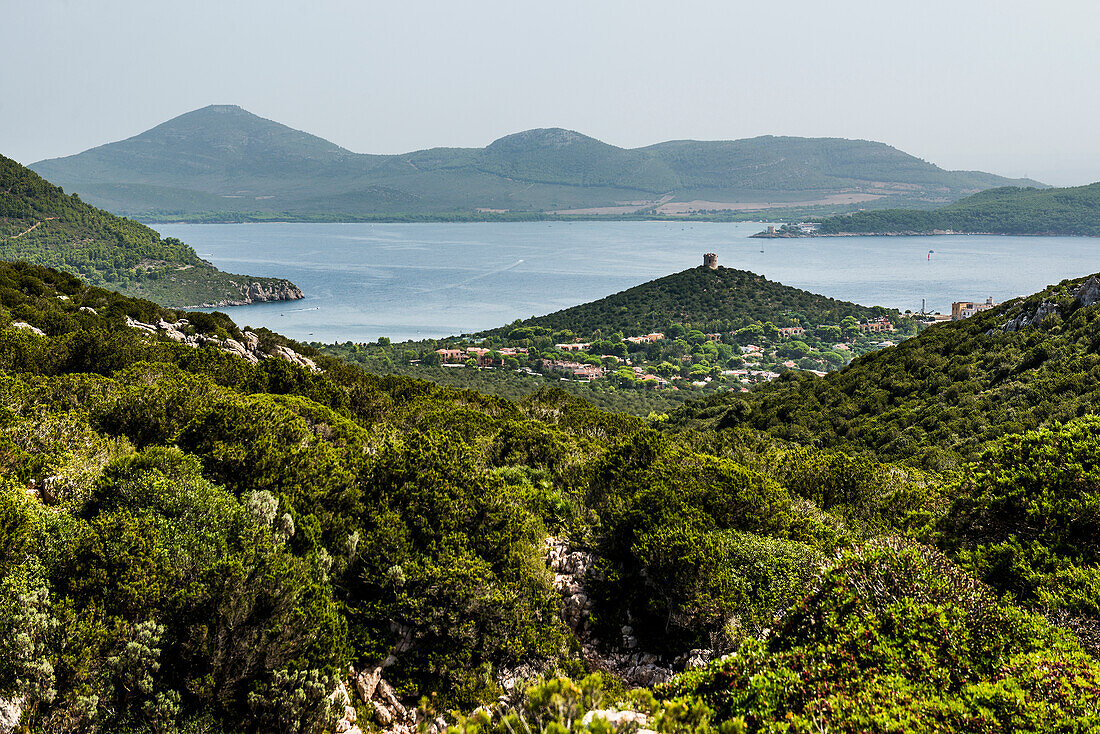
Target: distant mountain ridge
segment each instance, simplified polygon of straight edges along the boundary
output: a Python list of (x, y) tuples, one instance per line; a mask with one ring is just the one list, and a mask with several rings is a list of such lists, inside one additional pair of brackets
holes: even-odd
[(186, 216), (210, 213), (272, 213), (363, 216), (385, 214), (496, 211), (607, 214), (682, 214), (701, 211), (746, 211), (788, 206), (830, 206), (844, 211), (855, 206), (909, 205), (928, 207), (992, 187), (1042, 184), (979, 172), (947, 171), (882, 143), (834, 138), (763, 137), (728, 141), (671, 141), (636, 149), (621, 148), (569, 130), (551, 128), (528, 130), (503, 137), (482, 148), (436, 148), (395, 155), (361, 154), (230, 105), (212, 105), (175, 118), (138, 135), (71, 156), (41, 161), (30, 168), (114, 212), (143, 217)]

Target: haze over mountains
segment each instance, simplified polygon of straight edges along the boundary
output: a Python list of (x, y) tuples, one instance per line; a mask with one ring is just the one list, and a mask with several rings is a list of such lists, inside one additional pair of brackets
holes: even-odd
[(947, 203), (978, 191), (1001, 186), (1043, 186), (1038, 182), (969, 171), (947, 171), (882, 143), (834, 138), (762, 137), (730, 141), (671, 141), (636, 149), (620, 148), (572, 131), (556, 128), (529, 130), (504, 137), (483, 148), (438, 148), (397, 155), (357, 154), (323, 139), (259, 117), (233, 105), (212, 105), (180, 116), (136, 136), (70, 156), (37, 162), (30, 167), (51, 181), (81, 194), (87, 201), (117, 213), (144, 218), (226, 215), (353, 217), (408, 214), (427, 215), (461, 212), (562, 212), (605, 215), (680, 214), (703, 211), (751, 211), (783, 206), (822, 207), (843, 211), (859, 207), (904, 206), (926, 207)]

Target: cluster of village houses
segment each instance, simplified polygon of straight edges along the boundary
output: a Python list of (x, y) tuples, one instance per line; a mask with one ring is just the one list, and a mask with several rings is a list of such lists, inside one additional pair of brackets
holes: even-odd
[[(439, 349), (435, 352), (442, 357), (444, 366), (460, 366), (472, 359), (478, 367), (502, 367), (507, 358), (527, 354), (527, 348), (507, 348), (491, 349), (476, 347), (462, 349)], [(606, 370), (600, 366), (567, 360), (552, 360), (542, 359), (542, 363), (545, 368), (570, 376), (574, 379), (590, 381), (604, 376)], [(656, 375), (647, 374), (641, 367), (634, 366), (633, 370), (638, 380), (651, 381), (658, 387), (666, 387), (669, 381)], [(569, 343), (554, 345), (560, 352), (587, 352), (591, 343)], [(651, 335), (663, 339), (663, 334)], [(630, 361), (626, 360), (626, 365), (630, 367)]]
[[(527, 355), (528, 349), (520, 347), (503, 347), (493, 349), (482, 347), (436, 349), (445, 366), (461, 366), (472, 360), (476, 366), (484, 368), (503, 367), (507, 358)], [(764, 359), (764, 349), (752, 344), (740, 347), (742, 357), (747, 364), (745, 369), (722, 371), (721, 375), (746, 383), (772, 380), (778, 377), (778, 373), (751, 365)], [(564, 359), (541, 359), (543, 368), (580, 380), (590, 381), (604, 376), (607, 371), (601, 366)], [(670, 387), (669, 379), (649, 373), (641, 366), (632, 365), (630, 361), (614, 357), (633, 371), (636, 379), (657, 388)], [(887, 317), (858, 324), (861, 333), (893, 332), (894, 328)], [(562, 353), (589, 353), (591, 342), (555, 343), (555, 348)], [(659, 342), (666, 338), (663, 333), (656, 332), (640, 336), (626, 337), (624, 341), (636, 344)], [(779, 327), (780, 336), (790, 339), (805, 334), (805, 327)], [(707, 333), (706, 337), (712, 341), (722, 341), (722, 333)], [(796, 363), (791, 359), (779, 364), (788, 369), (796, 369)], [(850, 351), (848, 344), (838, 343), (832, 347), (838, 351)], [(711, 381), (710, 376), (691, 384), (701, 387)], [(823, 377), (825, 372), (817, 370), (807, 370)], [(596, 355), (602, 359), (613, 355)]]
[[(869, 333), (890, 332), (895, 331), (895, 328), (890, 320), (884, 316), (880, 318), (868, 321), (857, 325), (861, 333)], [(779, 335), (786, 338), (791, 338), (804, 335), (806, 331), (804, 327), (798, 326), (791, 327), (778, 327)]]
[[(527, 355), (528, 349), (520, 347), (504, 347), (493, 349), (481, 347), (436, 349), (445, 366), (461, 366), (472, 360), (480, 368), (504, 367), (506, 359)], [(739, 348), (746, 365), (744, 369), (721, 371), (721, 375), (745, 383), (769, 381), (778, 377), (779, 373), (761, 367), (758, 363), (764, 359), (765, 353), (761, 347), (750, 344)], [(543, 368), (580, 380), (590, 381), (604, 376), (607, 371), (601, 366), (564, 359), (540, 359)], [(935, 315), (925, 323), (933, 323), (944, 320), (959, 320), (999, 305), (990, 298), (983, 302), (953, 302), (951, 316)], [(614, 358), (633, 370), (637, 380), (659, 388), (670, 387), (669, 379), (645, 371), (641, 366), (632, 365), (630, 361)], [(888, 318), (883, 317), (857, 324), (861, 333), (893, 332), (895, 328)], [(573, 342), (554, 345), (560, 353), (589, 353), (591, 342)], [(638, 336), (627, 337), (623, 340), (634, 344), (654, 343), (666, 339), (663, 333), (656, 332)], [(787, 340), (805, 335), (806, 329), (801, 326), (778, 327), (779, 335)], [(792, 359), (775, 365), (794, 370), (797, 365)], [(712, 341), (722, 341), (722, 333), (707, 333), (706, 338)], [(848, 344), (838, 343), (831, 346), (836, 351), (850, 351)], [(712, 381), (710, 376), (691, 384), (701, 387)], [(816, 375), (825, 376), (825, 372), (818, 370), (806, 370)], [(891, 342), (882, 342), (876, 346), (889, 346)], [(600, 359), (615, 355), (601, 355)]]

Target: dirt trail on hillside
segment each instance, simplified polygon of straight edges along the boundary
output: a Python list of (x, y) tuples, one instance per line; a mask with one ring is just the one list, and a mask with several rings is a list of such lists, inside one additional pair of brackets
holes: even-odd
[(36, 224), (26, 230), (19, 233), (8, 238), (9, 240), (18, 238), (32, 231), (41, 225), (43, 222), (57, 219), (59, 217), (48, 217), (44, 219), (36, 222)]

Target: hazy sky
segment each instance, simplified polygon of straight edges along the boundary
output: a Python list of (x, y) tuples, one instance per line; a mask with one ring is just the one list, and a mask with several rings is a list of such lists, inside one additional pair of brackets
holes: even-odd
[(1100, 83), (1100, 3), (1096, 0), (753, 0), (681, 0), (670, 2), (599, 0), (334, 1), (320, 0), (0, 0), (0, 151), (26, 164), (128, 137), (184, 112), (213, 103), (230, 103), (361, 152), (392, 153), (437, 146), (482, 146), (505, 134), (533, 127), (565, 126), (626, 148), (677, 138), (728, 139), (770, 134), (877, 139), (947, 168), (978, 169), (1065, 185), (1100, 181)]

